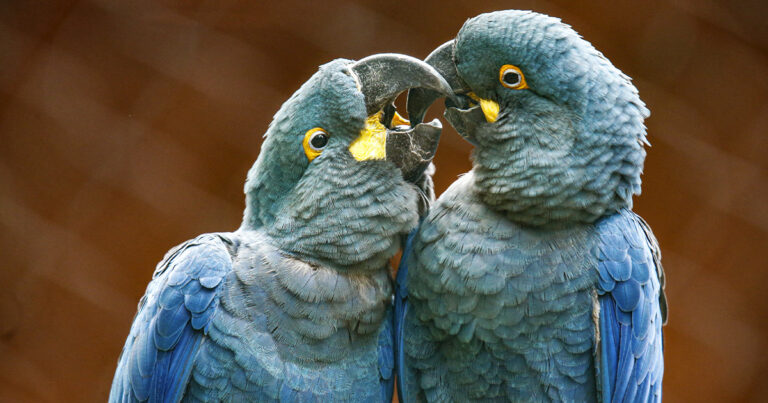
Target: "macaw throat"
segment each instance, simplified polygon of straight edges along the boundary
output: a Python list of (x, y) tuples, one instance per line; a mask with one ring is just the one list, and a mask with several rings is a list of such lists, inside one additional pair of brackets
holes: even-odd
[(381, 160), (386, 159), (386, 150), (387, 128), (382, 124), (381, 119), (384, 112), (380, 111), (366, 119), (365, 126), (361, 131), (359, 135), (349, 146), (349, 151), (357, 161), (374, 160)]

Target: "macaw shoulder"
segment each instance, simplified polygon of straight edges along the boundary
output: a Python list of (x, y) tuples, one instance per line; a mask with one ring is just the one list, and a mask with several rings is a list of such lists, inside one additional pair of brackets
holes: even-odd
[[(603, 218), (597, 222), (595, 226), (598, 244), (597, 252), (599, 278), (598, 291), (600, 295), (610, 293), (622, 309), (627, 312), (634, 310), (641, 299), (648, 293), (658, 298), (662, 294), (664, 275), (658, 243), (646, 222), (633, 212), (624, 209), (614, 214)], [(664, 314), (667, 306), (663, 306)]]
[(157, 266), (153, 278), (140, 302), (131, 330), (121, 355), (112, 388), (110, 401), (159, 400), (171, 399), (182, 394), (191, 370), (195, 355), (204, 334), (208, 332), (211, 320), (218, 307), (217, 293), (222, 280), (232, 269), (232, 262), (228, 247), (235, 242), (226, 234), (205, 234), (172, 248)]
[[(205, 278), (212, 277), (223, 278), (232, 268), (233, 254), (239, 244), (238, 237), (231, 233), (207, 233), (178, 245), (167, 252), (163, 260), (158, 264), (154, 273), (152, 283), (159, 279), (164, 278), (168, 279), (167, 285), (175, 286), (177, 281), (170, 281), (171, 276), (180, 281), (180, 276), (186, 276), (190, 278)], [(212, 279), (204, 280), (210, 290), (219, 285), (210, 283)]]
[(182, 326), (184, 311), (188, 314), (189, 325), (194, 329), (207, 332), (207, 326), (218, 305), (217, 294), (223, 279), (232, 271), (232, 252), (237, 246), (236, 238), (230, 234), (204, 234), (171, 249), (157, 267), (147, 292), (142, 302), (149, 303), (148, 299), (155, 299), (162, 313), (173, 308), (178, 315), (157, 316), (158, 324)]

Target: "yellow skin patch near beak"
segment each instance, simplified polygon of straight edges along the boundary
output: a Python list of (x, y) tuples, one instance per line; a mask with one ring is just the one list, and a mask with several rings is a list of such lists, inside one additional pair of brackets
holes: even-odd
[(365, 126), (356, 139), (349, 145), (349, 151), (357, 161), (374, 160), (382, 160), (386, 158), (386, 128), (380, 120), (383, 113), (381, 111), (367, 118)]
[(500, 110), (500, 105), (496, 102), (492, 100), (482, 99), (472, 92), (466, 94), (479, 104), (484, 115), (488, 123), (494, 123), (498, 119), (498, 115)]

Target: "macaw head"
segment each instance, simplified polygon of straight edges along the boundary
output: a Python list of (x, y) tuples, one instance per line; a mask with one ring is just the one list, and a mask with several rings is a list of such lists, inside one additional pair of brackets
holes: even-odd
[(380, 269), (399, 247), (400, 236), (417, 225), (420, 204), (427, 190), (415, 185), (425, 182), (423, 176), (435, 153), (441, 130), (439, 120), (411, 127), (396, 112), (392, 103), (398, 94), (412, 88), (421, 87), (450, 95), (450, 87), (434, 69), (420, 60), (403, 55), (382, 54), (355, 61), (338, 59), (324, 65), (282, 105), (267, 130), (259, 157), (249, 172), (245, 187), (246, 201), (243, 229), (261, 228), (283, 250), (309, 262), (340, 268)]
[[(649, 113), (629, 79), (569, 26), (552, 17), (528, 11), (509, 10), (484, 14), (466, 21), (455, 39), (437, 48), (426, 60), (447, 79), (460, 101), (447, 100), (445, 116), (463, 137), (476, 146), (473, 154), (475, 182), (484, 201), (492, 207), (508, 215), (512, 220), (529, 225), (543, 225), (593, 221), (605, 214), (632, 205), (632, 195), (640, 192), (640, 177), (645, 156), (646, 129), (643, 122)], [(419, 122), (432, 101), (440, 95), (427, 89), (416, 89), (409, 92), (408, 111), (412, 121)]]

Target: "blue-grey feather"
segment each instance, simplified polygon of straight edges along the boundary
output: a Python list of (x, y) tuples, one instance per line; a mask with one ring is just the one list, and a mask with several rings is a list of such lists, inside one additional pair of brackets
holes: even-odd
[(192, 327), (196, 330), (203, 330), (206, 335), (207, 333), (207, 327), (210, 323), (211, 316), (215, 313), (215, 307), (209, 307), (202, 312), (198, 313), (193, 313), (192, 317), (190, 322)]
[(627, 276), (626, 281), (619, 281), (613, 290), (613, 296), (616, 300), (617, 304), (622, 311), (627, 312), (632, 312), (641, 303), (642, 292), (640, 284)]
[(613, 279), (619, 282), (623, 282), (627, 280), (631, 277), (632, 269), (631, 262), (626, 254), (623, 253), (614, 257), (617, 259), (613, 259), (609, 257), (602, 263), (605, 265), (606, 269)]
[(649, 255), (647, 260), (635, 260), (635, 257), (632, 258), (632, 273), (631, 275), (632, 279), (640, 284), (645, 285), (650, 279), (652, 271), (651, 266), (653, 263)]
[(198, 314), (203, 312), (209, 307), (213, 300), (216, 295), (215, 291), (211, 289), (201, 288), (197, 292), (185, 295), (184, 299), (185, 307), (189, 312)]

